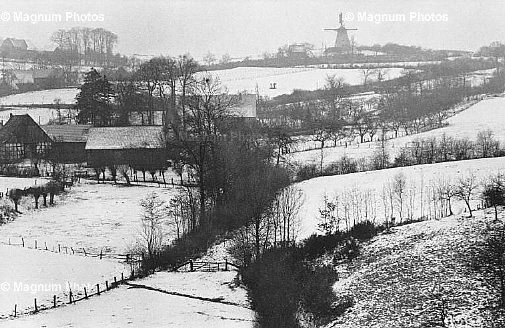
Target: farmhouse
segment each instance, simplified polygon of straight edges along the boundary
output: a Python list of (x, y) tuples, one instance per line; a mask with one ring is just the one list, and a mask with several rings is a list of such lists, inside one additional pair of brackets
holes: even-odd
[(0, 46), (0, 51), (6, 52), (11, 53), (9, 52), (22, 51), (27, 51), (28, 49), (28, 45), (26, 41), (24, 39), (6, 38), (2, 43)]
[(133, 168), (146, 171), (155, 170), (166, 168), (167, 164), (163, 131), (161, 126), (130, 126), (128, 127), (93, 127), (89, 129), (86, 146), (85, 147), (88, 165), (91, 167), (102, 167), (111, 165), (129, 165)]
[(28, 115), (12, 115), (4, 126), (0, 128), (0, 164), (13, 163), (19, 162), (25, 159), (30, 159), (41, 158), (49, 151), (52, 140), (42, 128)]

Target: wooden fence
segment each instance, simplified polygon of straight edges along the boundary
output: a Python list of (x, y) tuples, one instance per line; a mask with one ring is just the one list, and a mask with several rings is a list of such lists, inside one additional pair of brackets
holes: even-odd
[(193, 272), (198, 271), (209, 272), (226, 271), (235, 270), (239, 270), (241, 267), (225, 259), (225, 262), (196, 261), (191, 260), (180, 265), (171, 270), (174, 272)]

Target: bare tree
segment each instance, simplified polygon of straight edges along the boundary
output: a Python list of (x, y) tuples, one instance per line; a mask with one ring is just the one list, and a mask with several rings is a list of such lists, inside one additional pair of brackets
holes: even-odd
[(455, 186), (454, 192), (454, 196), (458, 199), (464, 201), (466, 205), (469, 212), (469, 217), (473, 216), (471, 205), (470, 203), (478, 187), (477, 180), (474, 171), (469, 171), (467, 175), (459, 178)]
[(154, 192), (147, 195), (146, 198), (141, 201), (141, 204), (143, 211), (141, 218), (141, 232), (142, 244), (148, 254), (150, 262), (149, 268), (154, 269), (156, 265), (155, 258), (156, 254), (160, 251), (163, 245), (164, 241), (163, 225), (166, 220), (166, 203), (160, 199), (157, 193)]

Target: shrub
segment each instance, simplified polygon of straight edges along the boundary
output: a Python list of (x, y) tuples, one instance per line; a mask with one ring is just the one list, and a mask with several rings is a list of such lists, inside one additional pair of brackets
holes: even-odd
[(310, 164), (308, 165), (304, 165), (299, 168), (296, 174), (296, 180), (301, 181), (313, 178), (319, 176), (318, 166), (314, 164)]
[(376, 225), (372, 222), (367, 220), (367, 221), (360, 222), (355, 224), (350, 230), (350, 235), (355, 238), (362, 241), (370, 239), (375, 236), (380, 232), (383, 230), (382, 226), (378, 226)]
[(15, 219), (17, 217), (17, 213), (9, 204), (5, 203), (0, 203), (0, 225), (4, 224)]

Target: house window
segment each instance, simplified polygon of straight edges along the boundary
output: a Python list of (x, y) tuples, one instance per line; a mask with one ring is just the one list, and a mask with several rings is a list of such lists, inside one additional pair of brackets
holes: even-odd
[(43, 143), (38, 143), (36, 146), (36, 150), (37, 154), (41, 155), (46, 153), (50, 148), (50, 143), (45, 142)]

